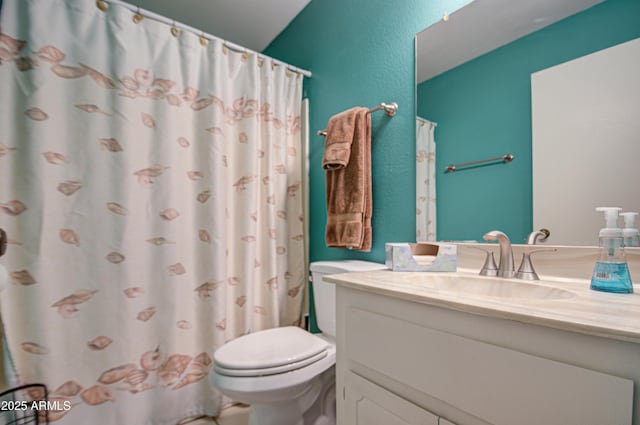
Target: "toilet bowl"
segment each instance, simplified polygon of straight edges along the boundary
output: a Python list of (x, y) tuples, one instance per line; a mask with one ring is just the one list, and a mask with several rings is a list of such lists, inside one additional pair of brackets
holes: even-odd
[(224, 394), (234, 400), (250, 404), (249, 425), (335, 425), (335, 285), (323, 281), (323, 276), (335, 273), (385, 269), (384, 265), (362, 261), (337, 261), (315, 262), (310, 265), (313, 281), (314, 302), (318, 327), (322, 330), (322, 334), (313, 334), (294, 326), (269, 329), (249, 334), (230, 341), (214, 353), (214, 366), (211, 376), (212, 383)]

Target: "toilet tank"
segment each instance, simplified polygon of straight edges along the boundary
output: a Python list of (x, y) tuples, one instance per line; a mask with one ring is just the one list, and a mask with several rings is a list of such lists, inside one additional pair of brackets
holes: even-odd
[(371, 262), (356, 260), (343, 260), (339, 261), (325, 261), (313, 262), (309, 265), (312, 275), (314, 303), (316, 319), (317, 324), (322, 333), (335, 338), (336, 330), (336, 294), (335, 284), (324, 282), (324, 276), (331, 274), (350, 272), (380, 270), (386, 269), (385, 265)]

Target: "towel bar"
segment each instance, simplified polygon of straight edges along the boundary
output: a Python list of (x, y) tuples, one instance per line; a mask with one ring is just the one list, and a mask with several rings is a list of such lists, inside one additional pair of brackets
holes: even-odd
[(445, 167), (445, 172), (455, 172), (459, 167), (463, 167), (467, 166), (480, 164), (493, 161), (501, 161), (505, 163), (511, 162), (514, 158), (514, 154), (506, 154), (501, 156), (480, 160), (463, 163), (459, 164), (455, 164), (449, 165)]
[[(387, 103), (382, 102), (377, 106), (368, 110), (369, 114), (376, 111), (384, 109), (388, 117), (393, 117), (397, 113), (398, 107), (397, 102)], [(326, 130), (321, 130), (316, 133), (321, 136), (326, 136), (327, 134)]]

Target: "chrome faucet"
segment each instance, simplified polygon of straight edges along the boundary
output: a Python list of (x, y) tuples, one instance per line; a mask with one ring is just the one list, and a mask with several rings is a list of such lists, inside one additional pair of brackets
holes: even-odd
[(498, 241), (500, 246), (500, 255), (497, 276), (500, 277), (511, 278), (515, 276), (513, 252), (510, 241), (507, 235), (500, 231), (495, 230), (487, 233), (482, 238), (487, 241)]

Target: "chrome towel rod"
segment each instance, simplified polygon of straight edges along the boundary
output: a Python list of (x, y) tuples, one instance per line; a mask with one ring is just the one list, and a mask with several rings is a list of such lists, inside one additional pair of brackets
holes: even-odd
[(449, 165), (445, 167), (445, 172), (452, 172), (456, 171), (459, 167), (463, 167), (480, 164), (488, 162), (497, 161), (501, 161), (505, 163), (511, 162), (514, 158), (514, 154), (506, 154), (501, 156), (497, 157), (474, 161), (458, 164)]
[[(368, 114), (380, 110), (385, 110), (387, 116), (392, 117), (397, 113), (398, 107), (397, 102), (387, 103), (382, 102), (377, 106), (373, 108), (369, 109)], [(326, 130), (320, 130), (316, 133), (321, 136), (326, 136), (327, 134)]]

